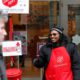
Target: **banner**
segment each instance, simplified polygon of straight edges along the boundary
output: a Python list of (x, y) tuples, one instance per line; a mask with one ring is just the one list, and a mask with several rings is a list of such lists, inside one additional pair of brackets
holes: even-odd
[(24, 14), (22, 13), (27, 14), (29, 13), (29, 0), (0, 0), (0, 10), (1, 10), (5, 13), (15, 13)]
[(2, 50), (3, 56), (15, 56), (22, 55), (22, 52), (21, 41), (4, 41), (2, 44)]

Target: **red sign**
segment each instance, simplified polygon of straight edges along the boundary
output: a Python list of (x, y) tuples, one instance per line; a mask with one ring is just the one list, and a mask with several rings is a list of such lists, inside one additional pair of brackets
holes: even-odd
[(18, 0), (2, 0), (3, 5), (8, 6), (6, 7), (11, 7), (16, 5), (18, 2)]

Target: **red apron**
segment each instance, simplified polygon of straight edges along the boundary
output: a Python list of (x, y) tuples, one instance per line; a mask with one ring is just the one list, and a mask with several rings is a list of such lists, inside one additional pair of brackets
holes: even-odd
[(50, 61), (46, 70), (45, 77), (46, 75), (46, 80), (73, 80), (73, 77), (71, 68), (71, 64), (70, 57), (68, 53), (65, 48), (66, 47), (60, 47), (53, 49), (51, 55)]

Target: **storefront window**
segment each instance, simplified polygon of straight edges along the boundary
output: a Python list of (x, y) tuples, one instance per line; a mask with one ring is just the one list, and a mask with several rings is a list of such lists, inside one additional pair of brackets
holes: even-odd
[[(42, 77), (42, 73), (43, 75), (42, 69), (38, 69), (33, 66), (32, 61), (33, 57), (36, 56), (37, 52), (38, 53), (37, 47), (39, 46), (36, 46), (40, 43), (41, 44), (46, 42), (49, 32), (50, 28), (59, 24), (59, 2), (57, 1), (49, 0), (51, 1), (45, 0), (47, 1), (43, 0), (43, 1), (32, 0), (31, 2), (30, 0), (29, 6), (30, 10), (29, 8), (29, 14), (14, 14), (12, 15), (13, 19), (13, 34), (14, 40), (22, 40), (23, 43), (23, 41), (22, 37), (24, 36), (26, 39), (25, 43), (27, 47), (27, 54), (25, 56), (25, 60), (24, 60), (23, 60), (24, 56), (23, 58), (19, 57), (20, 63), (19, 61), (19, 66), (22, 70), (22, 80), (28, 80), (26, 79), (35, 80), (40, 80)], [(24, 66), (22, 66), (21, 61), (21, 59), (23, 64), (23, 61), (24, 61)], [(17, 58), (15, 62), (19, 60)], [(17, 63), (16, 66), (17, 68)]]
[[(27, 51), (28, 49), (28, 55), (27, 53), (28, 58), (26, 60), (26, 65), (24, 69), (23, 67), (23, 77), (27, 77), (30, 78), (28, 77), (32, 78), (31, 77), (38, 80), (42, 78), (42, 69), (39, 69), (35, 68), (31, 62), (32, 62), (32, 58), (38, 53), (37, 46), (38, 43), (45, 43), (46, 40), (48, 36), (49, 32), (49, 30), (52, 26), (57, 25), (58, 25), (59, 21), (59, 2), (57, 1), (30, 1), (30, 5), (29, 9), (30, 7), (29, 12), (30, 12), (27, 16), (27, 35), (28, 43), (28, 47)], [(22, 20), (22, 24), (24, 22), (23, 20), (25, 20), (26, 19), (22, 19)]]
[(72, 37), (72, 42), (74, 42), (77, 46), (78, 44), (79, 51), (80, 49), (80, 5), (75, 5), (77, 4), (73, 5), (69, 5), (68, 8), (68, 35), (71, 39)]

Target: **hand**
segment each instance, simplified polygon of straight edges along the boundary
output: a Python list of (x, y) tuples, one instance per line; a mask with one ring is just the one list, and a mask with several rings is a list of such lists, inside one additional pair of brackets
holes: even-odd
[(39, 60), (39, 56), (41, 55), (37, 54), (36, 56)]
[(37, 54), (36, 57), (35, 59), (34, 57), (33, 63), (40, 61), (39, 60), (39, 56), (41, 55)]

